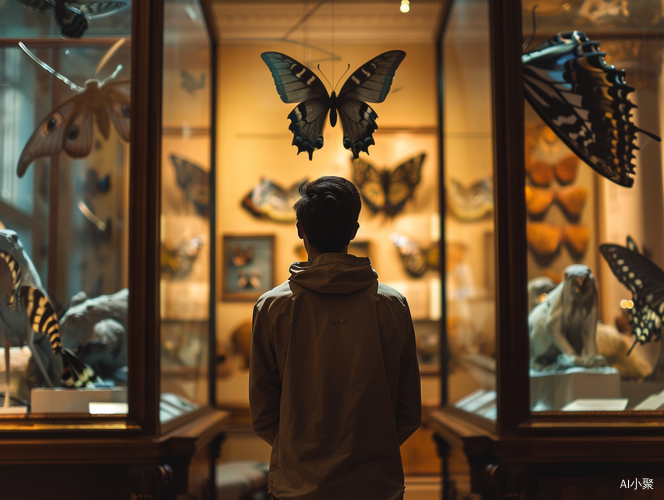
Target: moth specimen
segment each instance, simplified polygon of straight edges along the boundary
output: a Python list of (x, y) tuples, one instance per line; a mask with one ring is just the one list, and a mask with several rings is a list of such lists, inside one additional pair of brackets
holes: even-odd
[[(39, 65), (78, 93), (51, 111), (36, 129), (26, 144), (19, 158), (17, 169), (18, 176), (22, 177), (31, 163), (40, 158), (63, 152), (72, 159), (86, 158), (90, 153), (94, 142), (94, 123), (104, 139), (108, 139), (110, 134), (110, 123), (114, 126), (121, 140), (128, 143), (130, 139), (130, 80), (108, 82), (115, 78), (122, 69), (122, 65), (118, 65), (115, 71), (105, 79), (101, 81), (94, 79), (87, 80), (84, 87), (78, 86), (36, 57), (23, 43), (19, 42), (21, 49)], [(99, 63), (95, 75), (125, 40), (120, 38), (109, 50)]]

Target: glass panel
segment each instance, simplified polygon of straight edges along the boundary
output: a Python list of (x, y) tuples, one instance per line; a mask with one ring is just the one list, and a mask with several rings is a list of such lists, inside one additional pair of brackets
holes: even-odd
[[(127, 297), (129, 156), (131, 52), (130, 48), (131, 8), (119, 8), (105, 13), (104, 20), (67, 10), (67, 18), (80, 28), (76, 38), (63, 38), (49, 2), (2, 2), (0, 9), (0, 202), (0, 278), (3, 287), (0, 299), (0, 335), (4, 340), (0, 365), (0, 379), (10, 374), (9, 395), (0, 413), (88, 413), (92, 403), (122, 403), (111, 412), (126, 412), (127, 358)], [(95, 392), (78, 389), (52, 390), (65, 385), (83, 386), (95, 384)], [(9, 368), (5, 371), (4, 350), (9, 347)], [(44, 7), (43, 14), (31, 10), (28, 4)], [(84, 363), (94, 370), (94, 375), (84, 367)]]
[[(661, 409), (664, 392), (664, 370), (660, 343), (664, 278), (664, 216), (661, 144), (649, 133), (661, 135), (662, 33), (663, 24), (661, 4), (653, 2), (595, 2), (523, 1), (524, 37), (532, 34), (531, 14), (535, 3), (537, 34), (523, 57), (525, 88), (528, 102), (525, 107), (526, 136), (528, 269), (531, 384), (530, 402), (533, 410), (595, 411)], [(632, 129), (631, 123), (649, 132)], [(548, 39), (551, 47), (540, 46)]]
[(201, 7), (196, 0), (170, 0), (165, 3), (165, 30), (163, 96), (161, 254), (161, 392), (160, 416), (162, 423), (208, 403), (208, 370), (210, 283), (210, 244), (211, 98), (210, 72), (211, 46)]
[(444, 177), (447, 209), (445, 219), (447, 348), (449, 353), (448, 380), (448, 401), (463, 409), (491, 419), (496, 419), (495, 364), (495, 266), (494, 250), (492, 115), (488, 12), (488, 1), (455, 1), (443, 41), (444, 113)]
[[(218, 402), (229, 407), (248, 407), (248, 364), (253, 306), (261, 293), (288, 280), (293, 261), (306, 261), (308, 257), (296, 232), (293, 208), (299, 183), (326, 175), (340, 176), (355, 181), (363, 193), (360, 228), (348, 251), (357, 256), (369, 258), (381, 281), (406, 295), (414, 321), (420, 363), (423, 403), (428, 406), (440, 405), (439, 337), (441, 310), (441, 284), (438, 257), (440, 235), (438, 134), (436, 111), (437, 88), (434, 38), (443, 3), (419, 1), (410, 14), (401, 14), (398, 2), (233, 2), (226, 0), (215, 3), (221, 35), (218, 65), (225, 70), (219, 80), (218, 164), (219, 210), (219, 239), (223, 243), (218, 338), (228, 362), (219, 368)], [(378, 55), (399, 48), (407, 53), (396, 71), (390, 91), (383, 102), (369, 105), (379, 116), (370, 155), (360, 152), (359, 159), (373, 167), (385, 183), (364, 182), (354, 175), (357, 164), (344, 146), (341, 120), (332, 128), (326, 118), (322, 134), (325, 145), (313, 152), (312, 160), (306, 152), (297, 155), (287, 117), (297, 103), (284, 104), (279, 96), (270, 70), (260, 55), (267, 51), (283, 53), (312, 69), (328, 91), (339, 92), (355, 70)], [(403, 164), (422, 174), (411, 186), (397, 182)], [(384, 198), (392, 185), (394, 198), (403, 197), (392, 210)]]

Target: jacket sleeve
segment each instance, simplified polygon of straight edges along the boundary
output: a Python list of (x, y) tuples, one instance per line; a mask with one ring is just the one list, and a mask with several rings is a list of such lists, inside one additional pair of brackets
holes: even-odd
[(396, 421), (399, 441), (400, 445), (418, 429), (421, 422), (422, 412), (420, 378), (419, 365), (417, 359), (415, 337), (411, 315), (407, 303), (406, 308), (404, 331), (406, 336), (406, 342), (401, 357), (399, 375), (399, 384), (397, 404), (397, 416)]
[(274, 346), (274, 338), (270, 331), (270, 325), (266, 325), (265, 311), (261, 311), (260, 302), (254, 308), (252, 327), (252, 343), (250, 359), (249, 389), (250, 411), (252, 426), (255, 433), (269, 444), (273, 445), (277, 431), (279, 422), (281, 387), (281, 381), (278, 371)]

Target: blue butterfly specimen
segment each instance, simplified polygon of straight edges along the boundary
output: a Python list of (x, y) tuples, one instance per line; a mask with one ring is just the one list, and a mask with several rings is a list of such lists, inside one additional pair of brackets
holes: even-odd
[(51, 8), (53, 9), (56, 20), (61, 29), (62, 36), (72, 38), (80, 38), (88, 27), (87, 19), (91, 19), (103, 17), (110, 15), (124, 8), (128, 5), (128, 1), (98, 0), (16, 0), (20, 3), (27, 9), (36, 13), (46, 15), (50, 15)]
[(637, 107), (629, 99), (629, 94), (636, 89), (625, 84), (625, 71), (606, 64), (604, 59), (605, 53), (599, 50), (599, 42), (589, 40), (583, 32), (570, 31), (555, 35), (522, 56), (525, 95), (528, 101), (540, 116), (575, 154), (600, 174), (619, 185), (631, 187), (634, 181), (633, 150), (638, 149), (634, 144), (636, 131), (645, 134), (659, 142), (659, 137), (635, 126), (631, 119), (631, 110)]
[(334, 127), (340, 117), (343, 130), (343, 146), (353, 153), (354, 158), (358, 158), (360, 150), (368, 153), (368, 147), (375, 144), (372, 133), (377, 129), (376, 120), (378, 116), (366, 102), (379, 103), (384, 101), (390, 89), (396, 70), (406, 55), (402, 50), (394, 50), (378, 55), (357, 69), (345, 82), (337, 96), (335, 90), (329, 95), (322, 81), (308, 68), (294, 59), (284, 54), (276, 52), (266, 52), (260, 55), (271, 71), (278, 93), (284, 103), (299, 103), (288, 116), (291, 121), (290, 129), (294, 136), (292, 144), (298, 148), (298, 154), (306, 150), (311, 161), (314, 151), (323, 147), (323, 139), (322, 132), (328, 112), (330, 112), (330, 125)]
[(644, 344), (652, 339), (659, 340), (661, 336), (661, 329), (664, 318), (664, 272), (654, 263), (644, 255), (640, 253), (636, 244), (632, 238), (628, 236), (626, 248), (615, 244), (601, 244), (599, 249), (614, 274), (622, 284), (632, 292), (633, 307), (628, 310), (629, 321), (636, 339), (634, 345), (638, 342)]

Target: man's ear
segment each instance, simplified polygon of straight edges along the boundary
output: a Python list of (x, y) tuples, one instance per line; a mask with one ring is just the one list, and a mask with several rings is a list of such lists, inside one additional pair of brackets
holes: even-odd
[(305, 236), (305, 235), (304, 231), (300, 222), (298, 221), (296, 224), (297, 232), (299, 239), (300, 239), (304, 240)]
[(355, 237), (360, 226), (359, 227), (359, 223), (356, 222), (356, 226), (351, 236), (350, 240), (352, 241)]

